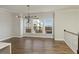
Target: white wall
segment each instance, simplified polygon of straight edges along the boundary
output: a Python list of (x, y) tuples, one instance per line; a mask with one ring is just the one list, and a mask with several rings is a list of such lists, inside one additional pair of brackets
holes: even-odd
[(68, 30), (69, 31), (73, 32), (77, 34), (79, 31), (79, 9), (68, 9), (64, 10), (59, 10), (55, 11), (55, 40), (61, 40), (65, 41), (68, 46), (72, 49), (74, 53), (77, 53), (78, 45), (78, 36), (73, 35), (69, 33), (64, 33), (64, 29)]
[(19, 19), (15, 16), (18, 16), (18, 14), (10, 12), (6, 9), (0, 8), (0, 41), (10, 38), (15, 37), (20, 37), (21, 35), (21, 28), (20, 19)]
[(64, 40), (64, 29), (65, 29), (72, 32), (78, 33), (79, 31), (79, 25), (78, 27), (79, 23), (79, 10), (78, 12), (79, 9), (67, 9), (65, 10), (59, 10), (55, 11), (55, 36), (56, 40)]
[(19, 37), (20, 35), (20, 29), (21, 31), (20, 26), (20, 19), (17, 18), (19, 17), (15, 17), (19, 15), (14, 13), (13, 13), (12, 16), (12, 20), (13, 18), (12, 22), (13, 24), (12, 25), (13, 37)]
[(0, 8), (0, 41), (5, 40), (9, 38), (16, 37), (20, 37), (21, 35), (20, 36), (21, 31), (20, 33), (21, 29), (20, 27), (21, 23), (20, 25), (20, 19), (19, 19), (16, 17), (18, 14), (10, 12), (6, 9)]
[(7, 39), (11, 37), (12, 37), (13, 33), (12, 28), (13, 23), (12, 22), (13, 18), (12, 20), (12, 14), (6, 10), (1, 8), (0, 9), (0, 41), (3, 40)]

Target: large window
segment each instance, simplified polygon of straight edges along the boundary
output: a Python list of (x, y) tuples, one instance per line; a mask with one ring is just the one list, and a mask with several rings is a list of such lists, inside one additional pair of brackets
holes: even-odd
[(39, 33), (48, 34), (52, 34), (53, 28), (52, 30), (53, 26), (53, 17), (51, 16), (48, 16), (44, 17), (42, 19), (42, 17), (38, 19), (31, 19), (29, 23), (28, 22), (26, 18), (24, 21), (25, 33)]

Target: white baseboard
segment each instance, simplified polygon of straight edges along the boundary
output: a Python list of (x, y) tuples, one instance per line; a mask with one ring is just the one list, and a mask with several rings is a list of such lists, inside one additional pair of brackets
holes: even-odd
[(39, 34), (41, 33), (37, 34), (32, 34), (26, 33), (28, 34), (24, 34), (23, 36), (30, 37), (35, 37), (46, 38), (53, 38), (53, 35), (51, 34)]
[(1, 38), (0, 41), (2, 41), (15, 37), (22, 38), (24, 36), (7, 36), (9, 37)]
[(0, 41), (6, 40), (12, 38), (14, 36), (10, 36), (10, 37), (1, 38)]
[[(35, 37), (46, 38), (54, 38), (52, 37), (48, 37), (40, 36), (42, 37), (38, 36), (26, 36), (27, 37)], [(24, 37), (25, 37), (25, 36), (24, 36)]]
[(64, 39), (56, 39), (55, 37), (55, 40), (60, 41), (64, 41)]
[(15, 37), (22, 38), (24, 36), (12, 36)]

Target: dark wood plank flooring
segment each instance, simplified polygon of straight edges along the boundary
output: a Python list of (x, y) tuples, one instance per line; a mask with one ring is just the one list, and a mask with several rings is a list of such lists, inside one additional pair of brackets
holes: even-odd
[(51, 39), (45, 38), (37, 38), (29, 37), (26, 37), (22, 38), (14, 38), (3, 41), (6, 42), (10, 42), (12, 45), (12, 54), (73, 54), (72, 50), (66, 45), (64, 41), (55, 41)]

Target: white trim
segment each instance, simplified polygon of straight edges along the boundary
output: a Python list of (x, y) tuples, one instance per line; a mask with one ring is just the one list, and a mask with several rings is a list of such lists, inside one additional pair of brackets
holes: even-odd
[(62, 41), (64, 41), (64, 39), (56, 39), (55, 37), (55, 40)]
[(24, 36), (12, 36), (15, 37), (22, 38)]
[(0, 40), (1, 41), (7, 40), (14, 37), (22, 38), (24, 36), (12, 36), (8, 37), (2, 38)]
[(31, 37), (42, 38), (54, 38), (52, 37), (47, 37), (41, 36), (43, 37), (35, 36), (22, 36), (25, 37)]
[(10, 36), (10, 37), (1, 38), (0, 41), (6, 40), (12, 38), (14, 36)]
[(53, 35), (51, 34), (39, 34), (41, 33), (38, 34), (28, 33), (23, 35), (25, 38), (25, 36), (28, 37), (36, 37), (47, 38), (53, 38)]

